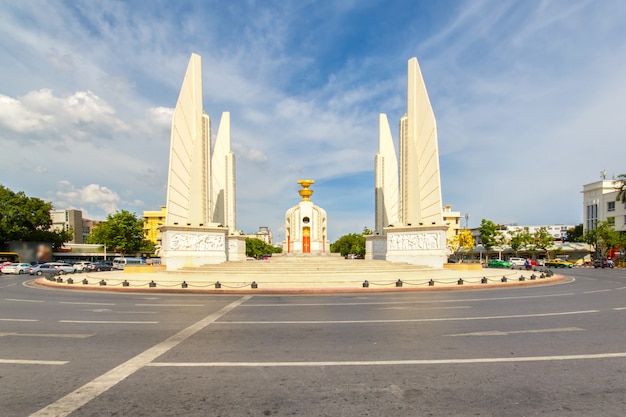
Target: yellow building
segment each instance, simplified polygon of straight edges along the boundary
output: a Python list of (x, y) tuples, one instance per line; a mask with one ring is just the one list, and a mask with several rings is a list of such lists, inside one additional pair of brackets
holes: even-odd
[(161, 232), (157, 229), (161, 226), (165, 224), (166, 211), (166, 207), (162, 206), (160, 211), (143, 211), (143, 226), (144, 238), (156, 244), (161, 244)]
[(446, 233), (446, 238), (449, 242), (453, 237), (458, 235), (461, 228), (461, 216), (460, 212), (451, 210), (451, 205), (444, 205), (443, 208), (443, 218), (444, 224), (449, 226)]

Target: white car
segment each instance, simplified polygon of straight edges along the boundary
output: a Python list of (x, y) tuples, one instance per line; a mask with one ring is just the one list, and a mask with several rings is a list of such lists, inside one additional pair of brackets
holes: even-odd
[(2, 268), (2, 273), (5, 274), (20, 274), (29, 273), (31, 266), (30, 264), (26, 263), (14, 263), (7, 265)]
[(513, 257), (515, 258), (510, 258), (509, 261), (513, 266), (524, 266), (526, 261), (524, 258), (519, 258)]
[(91, 264), (91, 262), (85, 261), (81, 261), (73, 264), (74, 269), (78, 272), (82, 272), (85, 271), (86, 267)]

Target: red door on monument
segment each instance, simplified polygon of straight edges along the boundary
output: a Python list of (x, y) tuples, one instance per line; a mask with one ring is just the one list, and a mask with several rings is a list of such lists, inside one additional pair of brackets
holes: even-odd
[(303, 239), (302, 248), (302, 252), (305, 253), (310, 253), (311, 249), (310, 244), (310, 227), (304, 227), (302, 233)]

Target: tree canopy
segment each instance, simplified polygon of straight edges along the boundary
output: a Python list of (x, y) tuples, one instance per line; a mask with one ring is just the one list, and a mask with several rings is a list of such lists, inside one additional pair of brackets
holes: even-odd
[(53, 208), (52, 204), (36, 197), (29, 197), (23, 192), (14, 192), (0, 184), (0, 247), (11, 241), (49, 242), (55, 250), (72, 238), (72, 231), (58, 230), (51, 230), (52, 220), (50, 212)]
[(143, 230), (143, 220), (137, 217), (135, 213), (131, 213), (125, 210), (121, 210), (113, 214), (109, 214), (106, 221), (101, 223), (93, 229), (91, 234), (87, 240), (88, 243), (103, 244), (112, 250), (116, 250), (124, 254), (137, 252), (145, 248), (149, 247), (149, 243), (144, 239)]
[(264, 256), (262, 255), (277, 253), (281, 253), (283, 249), (268, 244), (262, 240), (257, 238), (246, 238), (246, 256), (251, 257), (258, 258)]
[(363, 257), (365, 254), (365, 237), (361, 234), (353, 233), (342, 236), (330, 245), (330, 249), (331, 253), (339, 253), (343, 256), (350, 254), (354, 254)]
[(611, 250), (619, 247), (624, 246), (624, 238), (619, 232), (615, 231), (613, 225), (612, 225), (605, 221), (600, 221), (595, 229), (587, 230), (584, 236), (586, 242), (594, 247), (601, 257), (608, 257)]
[(568, 229), (567, 232), (567, 241), (574, 242), (584, 242), (584, 230), (583, 225), (582, 223), (577, 225), (573, 228)]
[(448, 240), (448, 246), (450, 250), (451, 250), (456, 260), (458, 260), (458, 255), (461, 250), (470, 251), (474, 248), (474, 240), (470, 230), (465, 229), (460, 231), (459, 230), (459, 234)]
[(479, 231), (482, 243), (483, 246), (488, 249), (499, 244), (500, 243), (502, 234), (500, 232), (497, 224), (490, 220), (482, 219)]

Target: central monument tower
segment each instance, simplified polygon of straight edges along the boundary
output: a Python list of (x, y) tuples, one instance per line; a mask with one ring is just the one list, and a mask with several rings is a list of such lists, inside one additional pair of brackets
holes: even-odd
[(308, 188), (314, 183), (314, 180), (298, 180), (297, 182), (303, 188), (298, 191), (302, 199), (299, 204), (287, 210), (285, 217), (285, 227), (286, 239), (284, 243), (283, 253), (288, 254), (328, 254), (330, 251), (330, 245), (327, 239), (327, 216), (325, 210), (313, 204), (310, 199), (314, 191)]

